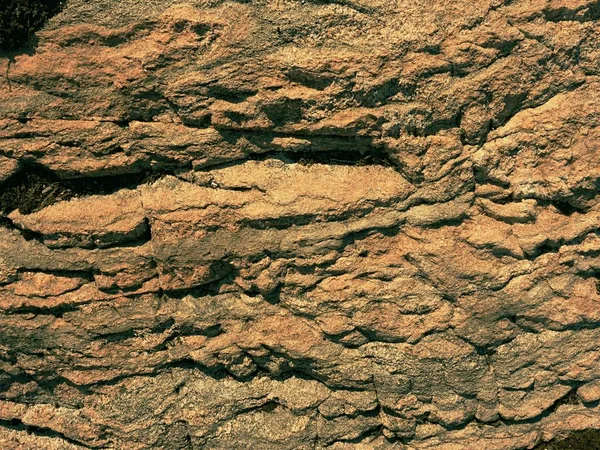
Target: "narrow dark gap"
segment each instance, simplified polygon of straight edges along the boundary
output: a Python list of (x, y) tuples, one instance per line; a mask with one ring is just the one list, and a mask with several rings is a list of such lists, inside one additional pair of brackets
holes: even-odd
[(66, 179), (61, 179), (53, 172), (43, 167), (29, 164), (0, 185), (0, 215), (6, 215), (17, 208), (23, 214), (29, 214), (59, 201), (68, 200), (75, 197), (94, 195), (107, 195), (126, 188), (132, 189), (142, 184), (152, 182), (168, 174), (174, 174), (174, 170), (163, 170), (159, 172), (154, 172), (150, 170), (141, 171), (137, 173), (93, 177)]
[(500, 343), (493, 345), (480, 346), (469, 342), (472, 345), (476, 352), (479, 356), (488, 357), (495, 355), (497, 351), (497, 348), (502, 344)]
[(219, 367), (215, 368), (211, 367), (207, 367), (195, 361), (190, 358), (183, 358), (179, 360), (166, 363), (159, 368), (163, 371), (175, 369), (176, 368), (193, 371), (196, 370), (202, 373), (207, 376), (212, 378), (216, 380), (222, 380), (230, 377), (231, 375), (223, 368)]
[(123, 119), (125, 118), (121, 119), (111, 120), (110, 122), (116, 125), (121, 128), (128, 128), (130, 123), (130, 120), (128, 119)]
[[(7, 228), (11, 230), (15, 230), (19, 232), (23, 238), (27, 241), (35, 240), (39, 242), (43, 242), (41, 234), (36, 232), (18, 227), (12, 220), (7, 217), (0, 215), (0, 226)], [(0, 213), (4, 212), (0, 206)], [(0, 195), (0, 202), (1, 200), (1, 193)]]
[(268, 402), (262, 405), (260, 409), (265, 412), (271, 413), (272, 412), (280, 406), (277, 402), (273, 401), (268, 401)]
[(495, 124), (494, 129), (500, 128), (510, 121), (518, 112), (522, 110), (524, 103), (527, 98), (527, 94), (522, 92), (521, 93), (509, 94), (505, 96), (504, 101), (504, 107), (502, 111), (496, 115)]
[(371, 212), (376, 208), (380, 206), (388, 206), (375, 203), (372, 206), (343, 212), (338, 214), (333, 214), (329, 216), (321, 214), (306, 214), (295, 216), (284, 216), (275, 218), (255, 219), (245, 219), (238, 221), (239, 225), (250, 228), (260, 230), (274, 229), (281, 230), (287, 229), (293, 227), (299, 227), (317, 223), (322, 223), (341, 222), (352, 218), (365, 216)]
[[(527, 260), (533, 260), (539, 256), (548, 253), (557, 253), (562, 246), (569, 246), (578, 245), (587, 239), (589, 235), (594, 234), (599, 236), (600, 232), (596, 230), (592, 232), (583, 234), (570, 240), (566, 241), (561, 239), (554, 241), (547, 239), (540, 245), (536, 247), (532, 253), (527, 255)], [(585, 276), (585, 272), (579, 275)]]
[(537, 203), (542, 206), (552, 206), (561, 214), (566, 216), (570, 216), (575, 213), (585, 214), (588, 211), (586, 209), (573, 204), (573, 202), (566, 200), (560, 200), (542, 201), (538, 200)]
[(236, 415), (246, 414), (259, 411), (270, 413), (274, 412), (277, 409), (284, 406), (274, 401), (270, 400), (265, 403), (240, 409), (236, 411)]
[[(435, 135), (442, 131), (460, 127), (464, 112), (463, 111), (464, 107), (462, 106), (457, 110), (455, 111), (452, 117), (441, 119), (433, 120), (427, 125), (423, 128), (422, 135), (426, 137)], [(453, 77), (460, 77), (465, 76), (465, 74), (461, 75), (460, 73), (453, 71), (451, 73)], [(452, 66), (453, 68), (456, 66)]]
[(157, 333), (161, 334), (163, 333), (174, 326), (175, 322), (174, 318), (170, 318), (162, 322), (157, 323), (150, 331), (152, 332), (150, 333)]
[(539, 256), (543, 254), (550, 253), (557, 253), (561, 246), (561, 243), (556, 241), (546, 240), (542, 245), (536, 247), (535, 251), (530, 257), (531, 261), (532, 260)]
[(525, 419), (503, 419), (502, 422), (506, 425), (531, 424), (540, 423), (541, 420), (555, 413), (558, 408), (563, 405), (568, 404), (572, 404), (575, 400), (574, 392), (576, 388), (572, 388), (569, 392), (556, 400), (550, 407), (543, 411), (537, 416)]
[(58, 277), (67, 278), (80, 278), (90, 282), (94, 281), (94, 277), (96, 272), (93, 268), (88, 269), (74, 270), (64, 270), (42, 269), (37, 268), (35, 269), (29, 268), (27, 269), (19, 269), (18, 271), (19, 275), (26, 273), (40, 273), (47, 274)]
[(312, 3), (316, 5), (331, 5), (329, 4), (344, 6), (354, 10), (355, 12), (365, 14), (373, 14), (373, 10), (369, 7), (360, 5), (351, 1), (345, 0), (313, 0)]
[[(337, 443), (360, 444), (364, 441), (368, 443), (370, 439), (373, 439), (381, 435), (383, 431), (383, 424), (373, 425), (374, 426), (369, 427), (357, 436), (355, 438), (337, 439), (324, 445), (327, 447), (331, 446)], [(393, 440), (388, 440), (389, 443), (393, 442)]]
[(98, 335), (93, 338), (95, 339), (102, 340), (106, 342), (115, 343), (122, 342), (133, 338), (137, 336), (136, 331), (137, 330), (131, 329), (125, 331), (103, 334)]
[(30, 305), (18, 307), (4, 312), (6, 315), (23, 314), (45, 315), (49, 315), (58, 318), (62, 318), (65, 313), (77, 311), (79, 309), (79, 305), (71, 304), (64, 304), (51, 307), (43, 307)]
[[(474, 178), (476, 183), (481, 185), (486, 184), (490, 184), (501, 188), (506, 189), (510, 188), (510, 183), (493, 177), (482, 168), (483, 167), (474, 166), (473, 169)], [(511, 196), (506, 202), (513, 201), (512, 193)], [(502, 202), (495, 200), (496, 203), (502, 203)]]
[(226, 101), (230, 103), (241, 103), (245, 101), (249, 98), (257, 94), (258, 90), (246, 88), (236, 89), (221, 85), (215, 84), (209, 86), (206, 90), (206, 95), (213, 98)]
[(588, 279), (592, 278), (595, 279), (596, 289), (597, 293), (600, 294), (600, 268), (598, 268), (592, 267), (588, 269), (583, 271), (578, 272), (577, 275), (578, 275), (584, 279)]
[(100, 447), (86, 445), (85, 443), (69, 437), (64, 434), (52, 429), (25, 424), (19, 419), (13, 418), (15, 419), (7, 420), (0, 419), (0, 427), (2, 427), (19, 431), (24, 431), (35, 436), (53, 438), (57, 438), (73, 445), (80, 446), (87, 448), (98, 448)]
[(320, 382), (323, 381), (311, 374), (306, 372), (306, 371), (299, 368), (291, 368), (285, 370), (278, 374), (272, 374), (267, 371), (272, 379), (282, 382), (293, 378), (308, 381), (312, 381), (316, 380)]
[[(187, 322), (189, 323), (176, 324), (177, 326), (173, 333), (162, 345), (167, 341), (175, 339), (176, 337), (191, 336), (203, 336), (213, 338), (225, 333), (225, 331), (220, 323), (214, 324), (215, 325), (204, 326), (200, 324), (195, 324)], [(174, 319), (169, 319), (166, 323), (160, 324), (151, 330), (152, 333), (162, 333), (173, 327), (175, 323)]]
[(490, 199), (493, 203), (501, 205), (504, 205), (521, 201), (518, 199), (516, 199), (513, 192), (511, 192), (506, 194), (506, 195), (502, 197)]
[[(31, 163), (25, 163), (23, 168), (0, 185), (0, 215), (6, 215), (17, 208), (22, 214), (30, 214), (54, 203), (82, 196), (111, 194), (121, 189), (133, 189), (142, 184), (153, 182), (166, 175), (175, 175), (175, 168), (154, 171), (146, 169), (135, 173), (63, 179), (59, 177), (52, 171), (42, 166)], [(396, 165), (385, 152), (377, 149), (372, 149), (368, 152), (334, 151), (310, 152), (269, 152), (261, 154), (250, 155), (243, 160), (223, 164), (222, 167), (239, 164), (248, 160), (260, 161), (273, 158), (289, 163), (297, 163), (308, 166), (312, 164), (343, 165), (361, 166), (372, 165), (395, 167)]]
[(560, 399), (556, 402), (556, 408), (557, 408), (562, 405), (576, 405), (581, 403), (577, 394), (577, 390), (575, 386), (569, 393)]
[(225, 261), (217, 261), (212, 263), (210, 268), (212, 281), (199, 285), (177, 289), (163, 289), (163, 294), (168, 297), (174, 299), (183, 299), (189, 295), (193, 297), (198, 298), (209, 296), (215, 296), (223, 293), (222, 288), (232, 283), (235, 278), (239, 273), (239, 270), (229, 262)]
[(294, 66), (285, 70), (284, 73), (289, 81), (311, 88), (322, 91), (331, 85), (335, 79), (332, 75), (325, 73), (321, 73), (317, 71), (311, 71)]
[(279, 284), (275, 289), (269, 292), (267, 292), (263, 293), (263, 298), (264, 296), (265, 301), (272, 305), (280, 304), (281, 300), (281, 292), (282, 288)]
[(358, 152), (337, 150), (331, 150), (315, 152), (306, 151), (292, 152), (270, 152), (248, 156), (248, 160), (262, 161), (268, 159), (279, 159), (284, 162), (293, 163), (297, 163), (308, 166), (312, 164), (343, 165), (361, 166), (374, 165), (394, 167), (396, 165), (385, 151), (373, 148), (364, 153)]

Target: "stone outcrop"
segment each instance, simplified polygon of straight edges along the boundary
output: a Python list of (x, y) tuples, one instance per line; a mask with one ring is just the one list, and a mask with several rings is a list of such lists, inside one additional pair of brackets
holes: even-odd
[[(0, 447), (4, 449), (487, 449), (525, 449), (575, 431), (600, 429), (600, 2), (588, 0), (422, 1), (287, 0), (262, 2), (70, 0), (37, 36), (36, 50), (0, 60), (5, 79), (0, 87), (0, 187), (6, 198), (0, 223)], [(34, 191), (22, 180), (36, 172), (50, 177)], [(27, 194), (37, 206), (18, 209)]]

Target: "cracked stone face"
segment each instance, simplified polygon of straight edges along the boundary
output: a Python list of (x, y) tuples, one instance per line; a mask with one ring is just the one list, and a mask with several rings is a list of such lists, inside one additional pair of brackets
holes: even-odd
[(238, 2), (217, 0), (167, 1), (69, 0), (38, 34), (36, 50), (0, 58), (0, 211), (0, 449), (146, 449), (519, 450), (600, 426), (600, 3), (590, 0), (396, 1), (363, 0)]

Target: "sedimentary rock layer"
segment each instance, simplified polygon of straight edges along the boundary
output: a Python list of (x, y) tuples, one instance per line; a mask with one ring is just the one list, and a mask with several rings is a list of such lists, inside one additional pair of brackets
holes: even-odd
[[(0, 188), (5, 194), (0, 225), (0, 448), (19, 449), (525, 449), (576, 430), (600, 429), (600, 2), (585, 0), (431, 1), (164, 1), (70, 0), (38, 35), (36, 50), (1, 59), (6, 76), (0, 95)], [(32, 207), (18, 209), (32, 189), (19, 181), (41, 171), (55, 178), (35, 191)]]

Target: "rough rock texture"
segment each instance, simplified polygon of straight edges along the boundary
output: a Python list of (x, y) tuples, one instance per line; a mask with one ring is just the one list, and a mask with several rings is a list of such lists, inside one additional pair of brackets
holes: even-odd
[[(600, 3), (596, 0), (497, 0), (437, 2), (433, 0), (286, 0), (238, 2), (215, 0), (70, 0), (39, 34), (36, 51), (0, 61), (6, 76), (0, 90), (0, 183), (44, 167), (63, 180), (95, 181), (118, 175), (114, 190), (69, 196), (31, 211), (8, 210), (0, 220), (0, 449), (25, 449), (526, 449), (573, 431), (600, 428)], [(128, 174), (154, 173), (154, 182), (127, 184)]]

